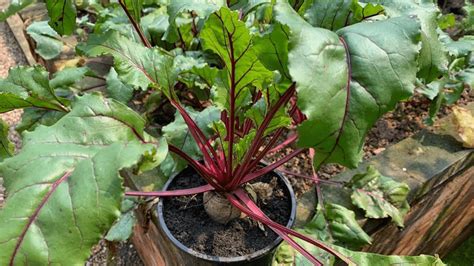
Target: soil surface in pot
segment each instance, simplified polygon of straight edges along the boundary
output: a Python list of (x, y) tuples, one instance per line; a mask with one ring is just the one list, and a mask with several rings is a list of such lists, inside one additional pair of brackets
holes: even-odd
[[(203, 202), (203, 197), (200, 193), (199, 195), (168, 198), (164, 200), (164, 208), (163, 206), (164, 219), (170, 231), (176, 239), (186, 246), (200, 253), (215, 256), (232, 257), (237, 256), (248, 255), (270, 245), (278, 236), (269, 227), (263, 227), (249, 218), (248, 217), (236, 219), (225, 225), (220, 224), (210, 219), (204, 209)], [(291, 202), (289, 193), (282, 180), (273, 175), (269, 174), (255, 181), (270, 184), (274, 186), (273, 193), (271, 197), (264, 201), (259, 199), (257, 203), (266, 215), (274, 221), (283, 225), (287, 225), (291, 212)], [(207, 183), (197, 174), (193, 170), (188, 168), (177, 176), (167, 189), (170, 190), (182, 189), (196, 187)]]

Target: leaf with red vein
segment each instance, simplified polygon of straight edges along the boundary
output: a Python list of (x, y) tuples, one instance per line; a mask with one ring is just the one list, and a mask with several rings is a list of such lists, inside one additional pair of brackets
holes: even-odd
[(293, 48), (289, 53), (289, 73), (297, 84), (298, 106), (307, 118), (298, 128), (299, 137), (298, 142), (300, 146), (313, 148), (317, 151), (314, 161), (316, 169), (325, 163), (338, 163), (350, 167), (355, 167), (361, 159), (363, 143), (368, 130), (383, 114), (394, 108), (397, 102), (409, 96), (413, 92), (417, 69), (416, 59), (418, 55), (420, 36), (420, 25), (417, 18), (407, 17), (394, 18), (370, 23), (365, 22), (342, 28), (336, 33), (320, 28), (315, 28), (306, 22), (287, 4), (279, 3), (275, 7), (277, 21), (289, 26), (291, 31), (290, 38)]
[(147, 151), (151, 154), (155, 144), (148, 144), (143, 141), (150, 139), (144, 132), (144, 119), (123, 104), (106, 99), (96, 94), (84, 96), (76, 100), (72, 110), (51, 127), (40, 126), (34, 131), (25, 133), (23, 149), (19, 154), (0, 163), (0, 173), (4, 178), (4, 184), (7, 190), (7, 198), (4, 206), (0, 211), (0, 262), (15, 264), (46, 265), (51, 264), (74, 265), (81, 264), (90, 254), (91, 247), (96, 244), (117, 218), (120, 213), (120, 207), (124, 192), (119, 170), (135, 165)]

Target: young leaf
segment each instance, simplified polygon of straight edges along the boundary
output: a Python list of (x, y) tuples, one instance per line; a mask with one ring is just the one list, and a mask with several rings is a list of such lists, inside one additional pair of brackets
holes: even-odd
[(409, 190), (408, 184), (398, 182), (388, 177), (382, 176), (373, 166), (369, 166), (366, 173), (354, 175), (348, 185), (354, 190), (351, 196), (353, 204), (364, 210), (367, 218), (382, 218), (391, 217), (392, 219), (398, 226), (403, 227), (403, 216), (408, 212), (409, 208), (408, 202), (406, 200)]
[(71, 35), (75, 29), (76, 21), (76, 9), (73, 0), (46, 0), (46, 6), (48, 13), (50, 19), (49, 24), (55, 31), (61, 35)]
[(223, 61), (225, 68), (224, 74), (222, 78), (225, 82), (225, 86), (227, 90), (234, 89), (237, 96), (245, 87), (253, 85), (261, 89), (264, 82), (272, 80), (273, 74), (262, 65), (258, 58), (252, 43), (252, 37), (244, 22), (238, 20), (238, 12), (233, 12), (226, 8), (221, 8), (220, 10), (212, 14), (206, 22), (204, 27), (200, 35), (204, 50), (210, 50), (217, 54)]
[(114, 31), (110, 31), (103, 34), (90, 36), (86, 44), (79, 45), (78, 49), (87, 55), (93, 57), (103, 55), (110, 55), (114, 57), (114, 66), (122, 82), (127, 84), (145, 89), (152, 83), (156, 83), (166, 88), (169, 88), (169, 84), (174, 83), (178, 73), (174, 73), (173, 64), (173, 57), (166, 55), (158, 48), (148, 49), (142, 45), (130, 40)]
[[(297, 82), (298, 105), (303, 113), (307, 116), (307, 120), (299, 127), (299, 145), (313, 148), (317, 150), (314, 163), (317, 168), (324, 163), (336, 162), (349, 167), (355, 167), (361, 159), (361, 151), (366, 133), (379, 117), (393, 108), (398, 101), (407, 97), (413, 92), (414, 87), (420, 30), (416, 19), (404, 17), (390, 19), (383, 21), (358, 23), (342, 29), (335, 33), (319, 28), (314, 28), (303, 20), (287, 5), (276, 4), (277, 20), (289, 26), (292, 32), (290, 39), (293, 46), (289, 54), (289, 68), (292, 79)], [(401, 47), (394, 47), (392, 43), (399, 43)]]
[(8, 140), (9, 127), (4, 121), (0, 119), (0, 162), (7, 158), (11, 157), (14, 153), (14, 145)]
[(144, 143), (144, 139), (150, 139), (144, 132), (144, 120), (137, 114), (121, 103), (94, 94), (81, 97), (75, 101), (72, 110), (55, 124), (49, 127), (41, 126), (34, 131), (25, 133), (22, 151), (17, 155), (0, 163), (0, 173), (4, 178), (4, 183), (8, 196), (4, 206), (0, 211), (0, 261), (12, 264), (21, 263), (35, 265), (55, 264), (72, 265), (83, 264), (90, 254), (91, 249), (119, 216), (124, 190), (118, 170), (135, 165), (145, 152), (154, 149), (154, 145)]
[(61, 53), (63, 46), (63, 42), (62, 42), (58, 33), (51, 28), (47, 21), (41, 21), (39, 22), (33, 22), (27, 29), (27, 33), (34, 39), (36, 43), (36, 47), (35, 52), (45, 59), (48, 60), (52, 59), (56, 57)]
[(63, 99), (60, 102), (49, 82), (48, 73), (43, 67), (39, 66), (33, 67), (17, 67), (9, 70), (9, 76), (5, 79), (0, 81), (0, 112), (6, 112), (15, 109), (29, 107), (35, 107), (60, 111), (64, 111), (68, 110), (61, 104), (67, 100)]

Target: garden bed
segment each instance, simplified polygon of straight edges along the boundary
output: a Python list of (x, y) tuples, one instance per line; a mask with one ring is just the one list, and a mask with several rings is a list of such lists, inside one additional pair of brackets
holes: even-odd
[[(425, 98), (418, 94), (407, 101), (399, 103), (394, 111), (390, 112), (377, 122), (375, 126), (370, 131), (367, 137), (364, 147), (364, 159), (369, 159), (381, 153), (388, 147), (419, 132), (427, 127), (424, 121), (428, 116), (430, 102)], [(139, 257), (131, 242), (122, 243), (115, 246), (114, 254), (110, 254), (109, 247), (103, 240), (95, 249), (94, 255), (91, 256), (89, 263), (96, 264), (104, 263), (108, 259), (112, 259), (119, 265), (142, 265)], [(289, 171), (306, 175), (311, 175), (312, 172), (311, 161), (308, 154), (303, 153), (284, 165), (284, 169)], [(311, 182), (301, 178), (295, 178), (289, 174), (288, 177), (294, 188), (297, 195), (300, 197), (312, 188)], [(323, 178), (328, 179), (344, 171), (344, 168), (337, 165), (326, 165), (319, 171), (319, 175)], [(15, 125), (20, 118), (18, 112), (11, 112), (1, 116), (11, 125)], [(467, 90), (456, 105), (462, 105), (474, 101), (473, 93), (474, 92)], [(291, 153), (294, 149), (290, 147), (264, 159), (270, 162), (282, 157), (287, 154)], [(438, 114), (438, 118), (444, 117), (450, 113), (451, 108), (445, 105)], [(15, 134), (12, 130), (12, 139), (16, 144), (18, 148), (21, 144)], [(34, 47), (30, 47), (27, 51), (33, 51)], [(314, 201), (315, 197), (309, 200)], [(0, 200), (2, 195), (0, 191)]]

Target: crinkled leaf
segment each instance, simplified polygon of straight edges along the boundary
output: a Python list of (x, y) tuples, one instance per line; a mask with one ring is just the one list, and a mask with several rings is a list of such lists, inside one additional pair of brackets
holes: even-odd
[(12, 0), (9, 5), (6, 9), (0, 12), (0, 21), (2, 22), (6, 20), (7, 18), (20, 11), (34, 2), (34, 0)]
[(7, 158), (12, 156), (14, 152), (14, 145), (12, 144), (8, 138), (9, 132), (9, 127), (1, 118), (0, 121), (0, 162)]
[(400, 265), (405, 266), (416, 265), (420, 265), (441, 266), (445, 265), (438, 257), (426, 255), (412, 256), (381, 255), (380, 254), (352, 251), (338, 246), (332, 245), (332, 247), (347, 257), (349, 257), (354, 263), (354, 265)]
[(60, 38), (56, 31), (51, 28), (47, 21), (41, 21), (39, 22), (33, 22), (27, 29), (27, 33), (34, 39), (36, 43), (36, 47), (35, 52), (45, 59), (48, 60), (52, 59), (58, 56), (61, 52), (63, 47), (63, 43)]
[(49, 24), (55, 31), (61, 35), (71, 35), (75, 29), (76, 21), (76, 9), (73, 0), (46, 0), (46, 6), (50, 20), (49, 19)]
[[(15, 109), (29, 107), (35, 107), (55, 110), (60, 111), (65, 111), (58, 99), (49, 83), (49, 74), (42, 66), (35, 66), (33, 67), (16, 67), (9, 70), (9, 74), (7, 78), (3, 80), (0, 80), (0, 112), (6, 112)], [(61, 102), (66, 102), (66, 100), (62, 98)]]
[(371, 244), (372, 239), (360, 226), (356, 220), (354, 212), (340, 205), (334, 204), (326, 204), (325, 209), (326, 213), (326, 217), (331, 231), (334, 238), (339, 241), (343, 243), (358, 246), (362, 244)]
[(106, 240), (111, 241), (115, 241), (119, 242), (121, 241), (125, 241), (132, 235), (133, 231), (133, 227), (137, 221), (135, 215), (133, 211), (128, 211), (120, 216), (119, 220), (115, 223), (107, 233), (105, 237)]
[(32, 107), (28, 107), (23, 110), (23, 112), (20, 123), (15, 127), (16, 131), (20, 133), (24, 131), (33, 131), (38, 125), (50, 126), (54, 124), (67, 113), (53, 110), (46, 110)]
[[(341, 244), (355, 246), (357, 247), (363, 244), (370, 244), (372, 240), (369, 235), (367, 235), (356, 221), (354, 212), (342, 206), (335, 204), (329, 203), (325, 205), (325, 214), (320, 207), (317, 208), (316, 213), (312, 220), (302, 228), (297, 229), (297, 231), (327, 243), (337, 241)], [(276, 255), (276, 262), (280, 265), (300, 265), (311, 265), (309, 261), (303, 256), (292, 248), (289, 244), (283, 243), (278, 249)], [(321, 259), (325, 266), (334, 264), (334, 258), (325, 252), (313, 246), (305, 244), (304, 241), (295, 240), (299, 243), (305, 246), (314, 255)]]
[[(217, 12), (212, 14), (206, 22), (200, 35), (204, 50), (210, 50), (217, 54), (222, 60), (224, 64), (224, 69), (221, 78), (224, 82), (224, 86), (229, 91), (233, 85), (236, 96), (242, 97), (246, 93), (241, 91), (252, 85), (262, 88), (264, 83), (271, 80), (273, 76), (272, 72), (265, 68), (259, 60), (252, 43), (252, 37), (244, 22), (238, 20), (238, 12), (231, 11), (226, 8), (222, 8)], [(234, 66), (236, 72), (231, 72)]]
[(119, 76), (121, 81), (126, 84), (139, 87), (145, 90), (151, 83), (157, 83), (164, 87), (168, 88), (172, 78), (176, 79), (177, 74), (174, 74), (173, 63), (173, 57), (164, 54), (157, 48), (149, 49), (138, 43), (130, 40), (116, 32), (110, 31), (104, 34), (90, 36), (86, 44), (79, 45), (78, 49), (89, 56), (110, 55), (114, 57), (114, 67)]
[[(312, 220), (302, 228), (296, 229), (297, 231), (315, 239), (321, 240), (348, 258), (352, 261), (351, 266), (360, 265), (434, 265), (440, 266), (444, 265), (440, 259), (436, 257), (424, 255), (416, 256), (390, 256), (354, 251), (335, 245), (333, 239), (330, 238), (326, 219), (321, 210), (319, 208)], [(355, 220), (353, 212), (341, 206), (333, 204), (327, 204), (326, 215), (330, 220), (329, 225), (333, 233), (334, 237), (341, 236), (341, 240), (347, 239), (347, 237), (352, 235), (351, 242), (356, 239), (363, 240), (370, 240), (369, 236), (365, 234)], [(278, 247), (272, 266), (312, 265), (306, 258), (296, 251), (288, 244), (288, 243), (284, 242)], [(335, 257), (322, 250), (297, 239), (294, 239), (299, 243), (307, 250), (314, 255), (325, 265), (331, 266), (340, 264)], [(343, 235), (339, 235), (342, 231), (346, 231)]]
[[(420, 30), (416, 19), (405, 17), (390, 19), (383, 21), (358, 23), (338, 31), (339, 36), (331, 31), (313, 27), (300, 18), (287, 4), (276, 4), (275, 12), (277, 20), (289, 26), (292, 31), (290, 41), (292, 48), (289, 53), (289, 70), (293, 80), (297, 82), (298, 105), (303, 113), (307, 116), (307, 120), (299, 127), (299, 145), (316, 148), (315, 167), (324, 163), (336, 162), (354, 168), (361, 159), (361, 151), (366, 133), (379, 117), (393, 108), (398, 101), (407, 97), (413, 92), (414, 87)], [(399, 43), (396, 48), (392, 43)]]
[(443, 88), (444, 85), (444, 81), (438, 80), (436, 80), (432, 82), (428, 84), (427, 84), (420, 89), (420, 92), (429, 99), (432, 100), (438, 95)]
[(98, 35), (100, 34), (104, 34), (109, 31), (115, 31), (123, 35), (136, 42), (141, 42), (140, 38), (134, 29), (122, 7), (117, 4), (108, 6), (109, 7), (105, 9), (100, 9), (98, 12), (97, 20), (95, 24), (93, 33)]
[(119, 216), (124, 192), (119, 170), (136, 164), (145, 152), (154, 149), (154, 144), (145, 144), (143, 140), (151, 140), (144, 132), (144, 120), (136, 113), (121, 103), (94, 94), (81, 97), (75, 101), (71, 111), (51, 127), (40, 126), (33, 132), (25, 132), (21, 153), (0, 163), (0, 172), (3, 177), (8, 196), (4, 206), (0, 213), (0, 261), (36, 265), (55, 264), (72, 265), (83, 264), (90, 254), (91, 249)]
[(393, 222), (397, 224), (397, 226), (403, 227), (403, 218), (410, 208), (406, 200), (409, 190), (409, 186), (405, 183), (398, 182), (388, 177), (382, 176), (373, 166), (369, 166), (366, 173), (354, 175), (348, 185), (354, 190), (351, 196), (353, 204), (364, 210), (366, 217), (373, 218), (382, 218), (391, 217)]
[(422, 46), (418, 60), (419, 68), (418, 73), (418, 77), (422, 78), (425, 82), (430, 82), (435, 79), (447, 69), (447, 60), (445, 50), (439, 39), (437, 18), (440, 12), (436, 4), (431, 1), (403, 0), (362, 0), (362, 2), (375, 3), (380, 4), (385, 7), (385, 12), (389, 17), (410, 16), (416, 16), (420, 21), (422, 32), (421, 36)]
[(468, 56), (470, 53), (474, 51), (474, 36), (470, 35), (466, 35), (456, 41), (452, 40), (449, 36), (445, 36), (443, 39), (444, 44), (445, 44), (449, 54), (457, 58), (460, 57)]
[(132, 87), (123, 83), (119, 78), (117, 73), (113, 67), (112, 67), (106, 77), (107, 91), (107, 95), (111, 98), (115, 99), (121, 102), (126, 103), (132, 99), (133, 95), (133, 91), (134, 91)]
[(381, 5), (366, 4), (360, 3), (356, 0), (315, 0), (310, 8), (305, 12), (305, 17), (311, 25), (332, 30), (337, 30), (346, 26), (357, 23), (365, 19), (382, 13), (384, 9)]

